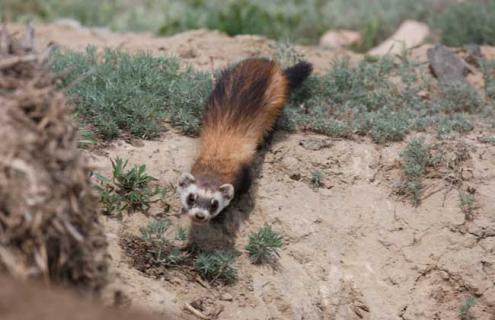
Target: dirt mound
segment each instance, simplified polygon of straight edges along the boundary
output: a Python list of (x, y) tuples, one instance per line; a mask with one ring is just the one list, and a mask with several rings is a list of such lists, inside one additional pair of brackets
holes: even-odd
[(55, 87), (55, 79), (46, 72), (43, 65), (43, 54), (39, 55), (32, 52), (33, 32), (29, 28), (24, 42), (12, 38), (5, 28), (1, 32), (0, 55), (0, 167), (0, 269), (21, 278), (42, 278), (97, 292), (104, 282), (107, 270), (106, 253), (107, 243), (101, 226), (97, 220), (96, 201), (90, 187), (90, 170), (85, 159), (77, 148), (77, 131), (74, 127), (62, 95)]
[[(28, 284), (5, 277), (0, 277), (0, 312), (3, 320), (19, 320), (17, 319), (29, 320), (33, 319), (40, 320), (63, 320), (67, 319), (82, 320), (161, 320), (173, 319), (171, 317), (155, 316), (146, 313), (133, 310), (111, 310), (74, 296), (73, 292), (67, 292), (59, 288), (55, 289), (49, 289), (36, 285)], [(29, 308), (25, 307), (29, 304)]]

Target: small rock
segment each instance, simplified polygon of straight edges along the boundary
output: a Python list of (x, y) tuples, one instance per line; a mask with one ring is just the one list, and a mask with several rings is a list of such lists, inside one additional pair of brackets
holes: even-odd
[(220, 300), (223, 301), (233, 301), (233, 296), (231, 294), (227, 293), (222, 293), (220, 297)]
[(429, 27), (426, 24), (412, 20), (407, 20), (402, 23), (394, 34), (384, 42), (367, 53), (372, 56), (379, 56), (400, 54), (405, 49), (410, 49), (422, 44), (426, 39), (430, 33)]
[(429, 50), (428, 48), (427, 54), (428, 60), (430, 64), (430, 68), (433, 75), (441, 81), (447, 83), (451, 84), (455, 83), (459, 83), (466, 84), (465, 76), (468, 72), (467, 64), (444, 46), (442, 45), (437, 45)]
[(328, 31), (321, 36), (320, 41), (320, 46), (324, 47), (329, 48), (335, 49), (348, 47), (361, 41), (361, 36), (358, 32), (350, 30), (336, 30), (334, 31)]

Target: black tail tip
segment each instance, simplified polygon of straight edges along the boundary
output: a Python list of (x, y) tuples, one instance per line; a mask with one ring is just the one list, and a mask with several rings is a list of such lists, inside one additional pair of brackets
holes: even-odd
[(289, 87), (291, 91), (300, 87), (305, 80), (309, 77), (313, 70), (313, 65), (308, 62), (302, 61), (284, 70), (284, 72), (289, 82)]

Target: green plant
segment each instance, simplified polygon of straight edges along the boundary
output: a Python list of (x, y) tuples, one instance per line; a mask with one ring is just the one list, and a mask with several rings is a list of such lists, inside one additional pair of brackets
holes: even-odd
[(438, 124), (437, 131), (439, 137), (442, 138), (450, 135), (454, 132), (461, 133), (466, 133), (472, 131), (474, 127), (471, 122), (466, 119), (463, 114), (454, 114), (450, 116), (440, 117), (437, 123)]
[[(408, 53), (404, 52), (397, 58), (381, 58), (372, 62), (364, 60), (357, 64), (351, 64), (349, 58), (341, 58), (334, 61), (325, 74), (314, 74), (305, 81), (301, 89), (292, 94), (278, 126), (288, 130), (304, 129), (334, 137), (347, 138), (357, 134), (369, 136), (377, 143), (400, 141), (410, 132), (436, 129), (441, 138), (456, 133), (466, 133), (473, 129), (472, 118), (490, 111), (489, 105), (472, 87), (461, 85), (441, 85), (440, 90), (431, 92), (431, 83), (437, 81), (417, 64), (408, 59)], [(51, 65), (56, 72), (65, 72), (63, 86), (76, 107), (76, 111), (83, 124), (91, 124), (103, 138), (113, 138), (126, 131), (138, 137), (151, 138), (161, 131), (161, 123), (165, 120), (185, 134), (195, 136), (199, 131), (204, 100), (210, 93), (213, 85), (210, 74), (195, 71), (190, 67), (181, 69), (176, 58), (159, 58), (146, 54), (131, 55), (123, 52), (108, 50), (99, 58), (93, 48), (89, 48), (86, 53), (60, 52)], [(274, 56), (287, 66), (303, 59), (304, 55), (286, 42), (276, 44)], [(427, 100), (423, 97), (426, 91), (431, 93)], [(485, 70), (486, 78), (492, 74)]]
[(188, 237), (188, 231), (185, 227), (181, 226), (178, 226), (176, 230), (176, 240), (181, 241), (186, 241)]
[(171, 225), (169, 220), (165, 218), (154, 219), (145, 227), (140, 228), (141, 239), (149, 243), (148, 251), (149, 259), (151, 263), (169, 267), (178, 265), (184, 262), (189, 257), (186, 253), (177, 248), (173, 247), (170, 241), (166, 238), (165, 234)]
[(459, 319), (462, 320), (474, 320), (470, 312), (471, 308), (475, 305), (476, 301), (473, 297), (468, 297), (463, 303), (460, 308), (459, 311)]
[(146, 172), (146, 165), (135, 165), (129, 170), (125, 170), (128, 162), (118, 158), (112, 161), (112, 178), (107, 178), (101, 175), (97, 174), (97, 178), (100, 183), (96, 187), (100, 194), (101, 200), (104, 206), (104, 214), (112, 215), (116, 210), (118, 214), (125, 209), (132, 211), (138, 210), (147, 211), (152, 203), (161, 200), (154, 198), (162, 193), (162, 189), (158, 186), (150, 187), (150, 183), (156, 181), (155, 177), (149, 176)]
[(480, 142), (492, 145), (495, 145), (495, 136), (486, 136), (484, 137), (480, 137), (479, 140)]
[(79, 132), (80, 137), (79, 142), (79, 146), (82, 148), (92, 145), (96, 144), (96, 141), (93, 132), (92, 132), (89, 130), (84, 129), (80, 129)]
[(319, 188), (323, 186), (323, 182), (324, 176), (322, 172), (318, 170), (316, 170), (312, 172), (311, 181), (311, 185), (315, 188)]
[(483, 101), (477, 91), (468, 84), (460, 83), (454, 83), (452, 84), (441, 84), (442, 96), (439, 102), (440, 105), (446, 113), (459, 112), (463, 112), (474, 113), (480, 110), (483, 105)]
[(234, 266), (235, 258), (231, 253), (224, 251), (217, 250), (212, 252), (204, 252), (199, 255), (196, 260), (195, 265), (196, 269), (202, 277), (212, 282), (219, 280), (229, 283), (234, 282), (237, 278), (237, 271)]
[(159, 241), (165, 243), (163, 244), (168, 244), (168, 242), (165, 238), (165, 233), (171, 225), (169, 219), (153, 219), (146, 227), (142, 227), (139, 229), (141, 234), (141, 238), (146, 241)]
[(449, 46), (460, 46), (471, 43), (484, 44), (495, 44), (495, 0), (472, 0), (470, 1), (463, 1), (449, 6), (440, 14), (432, 20), (432, 25), (440, 31), (443, 43)]
[(57, 51), (51, 60), (51, 67), (55, 72), (64, 73), (62, 85), (76, 109), (77, 114), (83, 123), (93, 125), (101, 136), (108, 139), (115, 138), (123, 131), (141, 138), (151, 138), (159, 135), (162, 120), (169, 119), (173, 125), (188, 134), (195, 134), (199, 128), (199, 119), (203, 101), (211, 89), (211, 79), (207, 73), (194, 71), (190, 68), (181, 71), (179, 61), (172, 57), (154, 57), (146, 52), (133, 55), (123, 52), (107, 49), (100, 58), (95, 47), (88, 47), (85, 52)]
[(459, 204), (461, 209), (465, 216), (466, 220), (472, 220), (475, 208), (475, 198), (474, 194), (466, 192), (460, 192), (459, 195)]
[(278, 255), (278, 251), (282, 246), (283, 242), (282, 238), (279, 234), (272, 230), (271, 226), (265, 225), (259, 229), (255, 232), (249, 235), (249, 242), (245, 248), (251, 259), (252, 263), (258, 264), (269, 261)]
[(272, 47), (274, 50), (274, 56), (275, 60), (279, 62), (283, 67), (289, 67), (300, 62), (304, 59), (304, 55), (296, 49), (290, 42), (286, 41), (277, 41)]
[(422, 178), (426, 173), (426, 169), (430, 161), (429, 149), (422, 140), (416, 139), (412, 139), (400, 154), (401, 161), (401, 166), (405, 181), (403, 183), (399, 191), (411, 197), (412, 203), (417, 206), (420, 202), (421, 198), (423, 185), (422, 184)]
[(495, 60), (487, 60), (483, 59), (480, 64), (481, 70), (482, 71), (485, 85), (485, 93), (487, 97), (493, 100), (495, 100)]

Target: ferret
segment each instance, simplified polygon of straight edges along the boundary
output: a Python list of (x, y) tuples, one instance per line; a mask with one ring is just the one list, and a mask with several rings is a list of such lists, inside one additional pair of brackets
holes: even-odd
[(256, 153), (272, 132), (275, 123), (280, 116), (291, 92), (300, 87), (313, 71), (313, 66), (307, 62), (300, 62), (284, 70), (276, 61), (263, 58), (249, 58), (223, 70), (211, 93), (207, 99), (202, 114), (198, 153), (190, 171), (181, 174), (177, 186), (183, 212), (190, 216), (193, 222), (200, 224), (209, 222), (225, 209), (235, 197), (244, 193), (249, 189), (252, 181), (251, 168)]

